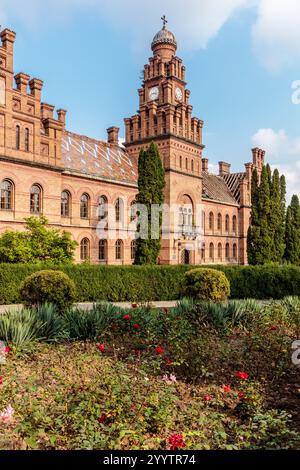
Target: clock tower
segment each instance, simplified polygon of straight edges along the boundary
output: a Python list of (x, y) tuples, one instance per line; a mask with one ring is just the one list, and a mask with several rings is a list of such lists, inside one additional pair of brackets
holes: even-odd
[(192, 116), (192, 107), (189, 102), (190, 92), (186, 87), (185, 74), (185, 69), (180, 58), (176, 56), (177, 42), (174, 34), (166, 28), (166, 20), (163, 16), (163, 27), (155, 36), (152, 42), (153, 55), (144, 67), (144, 74), (142, 86), (138, 91), (139, 95), (139, 109), (136, 115), (125, 119), (126, 133), (125, 145), (131, 157), (137, 161), (141, 149), (146, 149), (153, 140), (158, 146), (165, 170), (165, 204), (171, 208), (167, 229), (168, 235), (163, 237), (160, 258), (160, 264), (176, 264), (181, 263), (200, 264), (201, 258), (201, 248), (203, 239), (201, 223), (201, 209), (199, 218), (202, 194), (202, 154), (204, 147), (202, 143), (202, 135), (203, 121)]

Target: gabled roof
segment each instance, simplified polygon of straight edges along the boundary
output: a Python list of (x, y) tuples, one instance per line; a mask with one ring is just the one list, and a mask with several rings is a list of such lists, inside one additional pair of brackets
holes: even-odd
[(234, 197), (231, 191), (222, 177), (204, 172), (203, 173), (203, 192), (202, 196), (203, 200), (212, 200), (232, 204), (238, 204), (238, 201)]
[(138, 177), (136, 163), (132, 161), (125, 149), (117, 145), (108, 143), (104, 141), (100, 141), (66, 131), (64, 131), (62, 139), (62, 158), (65, 170), (81, 174), (117, 182), (131, 183), (136, 185)]

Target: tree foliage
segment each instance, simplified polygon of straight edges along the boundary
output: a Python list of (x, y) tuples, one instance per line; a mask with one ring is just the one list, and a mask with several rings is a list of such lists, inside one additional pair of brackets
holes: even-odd
[(293, 264), (299, 264), (300, 260), (300, 210), (299, 199), (297, 195), (293, 195), (291, 202), (287, 210), (286, 219), (285, 244), (286, 242), (285, 256), (285, 260)]
[[(157, 216), (159, 220), (154, 220), (155, 215), (153, 211), (153, 205), (162, 205), (164, 201), (164, 192), (165, 182), (163, 165), (160, 156), (158, 147), (153, 141), (150, 146), (146, 151), (142, 149), (140, 153), (138, 167), (138, 190), (137, 203), (146, 207), (148, 214), (148, 235), (147, 240), (141, 237), (137, 239), (136, 248), (135, 264), (139, 265), (150, 264), (157, 264), (157, 262), (161, 246), (161, 237), (162, 215), (160, 212)], [(159, 237), (154, 239), (151, 235), (151, 225), (156, 223), (159, 227)]]
[(259, 182), (257, 170), (253, 170), (251, 189), (251, 199), (252, 203), (251, 218), (251, 223), (248, 233), (248, 259), (250, 264), (256, 265), (272, 263), (282, 263), (285, 249), (285, 215), (286, 211), (285, 204), (286, 191), (285, 178), (279, 175), (278, 169), (272, 173), (270, 166), (268, 165), (263, 167)]
[(49, 221), (43, 216), (38, 218), (32, 217), (25, 219), (26, 223), (26, 231), (8, 231), (0, 236), (0, 262), (5, 263), (29, 263), (33, 264), (43, 262), (67, 263), (72, 262), (75, 248), (77, 244), (71, 237), (70, 233), (47, 227)]

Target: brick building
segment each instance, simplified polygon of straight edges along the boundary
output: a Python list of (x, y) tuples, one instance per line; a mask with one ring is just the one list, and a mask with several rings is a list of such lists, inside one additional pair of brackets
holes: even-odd
[[(184, 67), (180, 58), (176, 56), (177, 44), (173, 33), (167, 30), (165, 24), (152, 41), (153, 55), (144, 68), (144, 80), (139, 91), (139, 112), (125, 121), (126, 135), (124, 146), (119, 145), (119, 128), (109, 127), (107, 142), (72, 133), (66, 130), (66, 111), (60, 108), (54, 116), (54, 106), (41, 101), (43, 81), (21, 73), (14, 75), (13, 58), (16, 34), (8, 29), (1, 31), (0, 60), (0, 233), (9, 230), (23, 230), (26, 216), (45, 214), (51, 226), (69, 231), (77, 242), (76, 262), (90, 259), (92, 263), (113, 264), (131, 264), (134, 257), (136, 220), (134, 205), (137, 189), (137, 165), (139, 151), (155, 141), (159, 147), (166, 174), (165, 203), (177, 208), (163, 224), (169, 235), (162, 240), (160, 263), (217, 264), (247, 263), (246, 241), (250, 214), (250, 186), (253, 167), (260, 173), (264, 162), (264, 152), (257, 148), (252, 151), (252, 162), (245, 164), (245, 173), (231, 173), (229, 163), (219, 162), (219, 175), (209, 174), (208, 160), (203, 157), (204, 146), (202, 140), (203, 121), (192, 116), (192, 107), (189, 102), (190, 92), (186, 87)], [(106, 229), (100, 232), (98, 228), (104, 220)]]

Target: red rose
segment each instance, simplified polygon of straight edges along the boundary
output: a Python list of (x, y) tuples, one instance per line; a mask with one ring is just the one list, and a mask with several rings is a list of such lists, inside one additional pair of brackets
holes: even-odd
[(161, 355), (164, 353), (164, 349), (162, 347), (158, 346), (155, 350), (156, 354)]
[(141, 327), (137, 324), (134, 324), (133, 327), (133, 328), (137, 330)]
[(3, 377), (0, 377), (0, 385), (4, 384), (3, 383)]
[(107, 415), (104, 413), (98, 418), (98, 422), (101, 423), (105, 423), (107, 419)]
[(4, 351), (7, 355), (11, 350), (12, 349), (8, 346), (6, 346), (4, 350)]
[(238, 394), (238, 398), (241, 399), (243, 399), (245, 396), (244, 392), (239, 392)]
[(100, 352), (105, 353), (106, 351), (105, 345), (104, 344), (101, 344), (97, 345), (97, 346)]
[(127, 314), (128, 315), (124, 315), (123, 319), (127, 321), (131, 320), (131, 316)]
[(136, 309), (137, 308), (137, 304), (133, 303), (131, 307), (133, 308), (131, 309)]
[(249, 374), (245, 372), (237, 372), (237, 374), (236, 374), (239, 379), (242, 380), (247, 380), (249, 378)]
[(205, 395), (204, 397), (204, 401), (206, 401), (207, 402), (212, 400), (212, 397), (209, 395)]
[(226, 393), (230, 393), (231, 391), (231, 387), (229, 386), (224, 386), (223, 390), (225, 394)]
[(186, 444), (183, 438), (182, 434), (174, 434), (168, 438), (168, 444), (170, 445), (169, 449), (174, 451), (180, 449), (185, 448), (186, 446)]
[(274, 331), (278, 330), (278, 327), (274, 325), (270, 327), (271, 332), (272, 331)]

